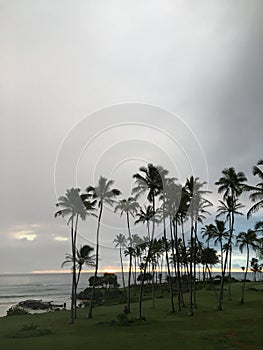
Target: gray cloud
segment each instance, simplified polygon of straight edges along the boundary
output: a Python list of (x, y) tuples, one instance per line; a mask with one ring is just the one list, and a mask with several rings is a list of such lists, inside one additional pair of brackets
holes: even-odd
[[(208, 180), (210, 189), (215, 190), (213, 183), (218, 179), (223, 168), (232, 165), (246, 173), (251, 181), (255, 181), (251, 175), (251, 168), (262, 156), (262, 81), (262, 4), (261, 0), (229, 2), (203, 0), (197, 3), (193, 1), (103, 1), (99, 3), (80, 1), (76, 4), (72, 1), (29, 1), (1, 1), (1, 8), (1, 92), (2, 126), (0, 130), (1, 143), (1, 223), (0, 272), (29, 271), (33, 269), (57, 269), (69, 247), (69, 241), (54, 241), (53, 237), (67, 235), (67, 226), (61, 228), (63, 222), (53, 218), (56, 199), (53, 181), (55, 160), (61, 142), (74, 125), (93, 111), (109, 105), (131, 101), (158, 105), (180, 116), (198, 138), (205, 153), (209, 174)], [(158, 136), (144, 130), (144, 145), (141, 159), (162, 160), (174, 170), (169, 160), (158, 147)], [(135, 142), (125, 140), (123, 152), (112, 145), (98, 164), (96, 176), (103, 170), (103, 165), (122, 160), (125, 152), (129, 157), (136, 149)], [(61, 170), (57, 189), (60, 195), (75, 183), (75, 173), (70, 177), (67, 170), (76, 156), (68, 150), (64, 166)], [(42, 224), (44, 228), (34, 228), (38, 235), (35, 240), (9, 240), (8, 235), (15, 225), (23, 225), (25, 230), (34, 230), (31, 223)], [(96, 164), (93, 154), (85, 154), (80, 164), (78, 181), (84, 188), (92, 182), (89, 176), (85, 179), (86, 164)], [(140, 164), (139, 159), (126, 168), (116, 167), (116, 187), (125, 187), (126, 182), (120, 175), (125, 168), (125, 175)], [(95, 222), (89, 221), (87, 228), (82, 225), (80, 231), (83, 236), (94, 237)], [(118, 260), (113, 249), (105, 248), (105, 265)], [(115, 232), (106, 233), (106, 228), (102, 238), (109, 245)], [(118, 219), (109, 215), (104, 218), (111, 226)], [(173, 130), (177, 118), (164, 126)], [(121, 121), (134, 120), (129, 117), (119, 115)], [(162, 125), (162, 119), (152, 121), (152, 125)], [(110, 140), (104, 135), (103, 141), (110, 147)], [(95, 145), (94, 152), (100, 152), (101, 144)], [(124, 229), (124, 223), (116, 224), (119, 230)], [(91, 121), (90, 127), (91, 133), (95, 130)], [(78, 132), (75, 145), (78, 152)], [(160, 143), (165, 148), (165, 141), (160, 138)], [(173, 159), (175, 155), (166, 144)], [(104, 172), (109, 173), (113, 169), (107, 168)], [(149, 146), (149, 140), (157, 145)], [(188, 172), (181, 171), (182, 178)], [(127, 187), (132, 186), (129, 178)], [(40, 248), (43, 255), (36, 253)], [(117, 137), (113, 132), (109, 137)], [(135, 131), (130, 131), (134, 138)]]

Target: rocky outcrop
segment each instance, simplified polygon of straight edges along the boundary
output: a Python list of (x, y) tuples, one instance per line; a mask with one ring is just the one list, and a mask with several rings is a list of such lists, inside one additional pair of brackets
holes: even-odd
[(19, 302), (18, 305), (19, 307), (26, 308), (34, 310), (46, 310), (50, 309), (51, 310), (55, 308), (63, 307), (63, 305), (56, 305), (51, 303), (53, 302), (47, 302), (40, 300), (24, 300), (26, 301)]

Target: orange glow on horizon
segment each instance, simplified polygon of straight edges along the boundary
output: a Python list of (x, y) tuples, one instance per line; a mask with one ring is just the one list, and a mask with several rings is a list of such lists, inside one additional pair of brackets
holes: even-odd
[[(65, 270), (59, 269), (61, 270), (37, 270), (31, 271), (31, 274), (55, 274), (62, 273), (60, 274), (66, 273), (70, 273), (73, 271), (71, 270)], [(107, 267), (98, 270), (98, 273), (121, 273), (121, 269), (117, 267), (111, 266), (105, 266)], [(220, 274), (221, 273), (221, 269), (219, 268), (213, 268), (212, 271), (212, 273), (216, 273)], [(234, 268), (230, 271), (233, 272), (243, 272), (241, 268)], [(82, 273), (94, 273), (94, 269), (90, 270), (82, 270)], [(128, 271), (128, 269), (124, 269), (124, 272), (127, 273)], [(161, 271), (157, 270), (155, 271), (158, 273)], [(196, 272), (199, 273), (199, 271), (197, 268)], [(140, 271), (139, 272), (138, 268), (136, 272), (139, 273)], [(165, 270), (162, 272), (164, 273), (167, 271)], [(202, 273), (202, 270), (200, 270), (200, 273)], [(247, 271), (250, 272), (250, 269)]]

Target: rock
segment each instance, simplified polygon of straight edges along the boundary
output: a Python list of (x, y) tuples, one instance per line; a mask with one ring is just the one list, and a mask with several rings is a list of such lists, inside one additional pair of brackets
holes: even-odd
[(32, 309), (35, 310), (43, 310), (52, 309), (53, 307), (52, 303), (50, 302), (45, 302), (41, 300), (24, 300), (26, 301), (19, 302), (18, 305), (19, 307)]

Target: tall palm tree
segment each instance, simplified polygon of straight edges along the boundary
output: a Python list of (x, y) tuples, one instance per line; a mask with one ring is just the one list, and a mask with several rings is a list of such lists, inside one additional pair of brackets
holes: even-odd
[(165, 179), (163, 192), (161, 198), (163, 202), (162, 208), (163, 212), (162, 214), (163, 220), (163, 227), (166, 258), (167, 269), (169, 285), (170, 295), (170, 312), (173, 313), (175, 312), (173, 298), (173, 291), (171, 274), (169, 264), (168, 250), (169, 250), (167, 241), (166, 232), (166, 227), (165, 220), (166, 216), (169, 218), (169, 222), (171, 238), (171, 248), (174, 267), (176, 274), (177, 291), (178, 303), (178, 311), (181, 311), (181, 300), (183, 303), (183, 296), (181, 288), (181, 277), (179, 265), (180, 264), (179, 259), (178, 231), (178, 222), (181, 214), (179, 211), (181, 201), (182, 193), (182, 186), (175, 183), (176, 178), (169, 178)]
[(237, 235), (236, 240), (236, 242), (239, 247), (241, 253), (243, 253), (243, 249), (246, 248), (247, 252), (246, 269), (245, 267), (244, 273), (244, 277), (242, 291), (241, 300), (241, 304), (244, 304), (245, 286), (248, 268), (249, 262), (249, 258), (250, 248), (254, 250), (258, 249), (258, 240), (256, 231), (252, 230), (253, 229), (248, 229), (247, 232), (241, 232)]
[[(203, 186), (207, 183), (205, 182), (200, 183), (199, 178), (195, 178), (192, 176), (186, 180), (185, 188), (188, 194), (190, 203), (189, 206), (190, 228), (190, 259), (189, 266), (190, 264), (189, 289), (190, 293), (189, 294), (189, 316), (193, 316), (193, 296), (195, 298), (195, 282), (196, 262), (197, 240), (197, 224), (202, 218), (203, 213), (207, 211), (204, 209), (212, 204), (209, 201), (203, 198), (203, 195), (209, 192), (209, 191), (203, 189)], [(192, 277), (194, 272), (194, 278)], [(196, 307), (196, 301), (195, 304)]]
[[(223, 193), (223, 200), (225, 200), (230, 197), (233, 203), (242, 193), (245, 187), (245, 182), (248, 180), (243, 172), (236, 172), (235, 167), (230, 167), (226, 168), (222, 171), (222, 177), (214, 184), (218, 186), (218, 193)], [(231, 220), (230, 237), (230, 242), (229, 249), (230, 247), (229, 258), (229, 272), (228, 277), (229, 281), (228, 286), (229, 296), (229, 300), (233, 299), (232, 298), (231, 291), (231, 279), (232, 257), (232, 240), (234, 228), (234, 217), (235, 213), (232, 211), (229, 217), (229, 223)]]
[(125, 285), (124, 272), (123, 265), (122, 252), (122, 248), (125, 248), (126, 246), (127, 241), (125, 235), (121, 234), (118, 234), (114, 240), (113, 243), (116, 243), (115, 247), (119, 247), (119, 251), (121, 266), (122, 277), (124, 292), (126, 289)]
[[(138, 173), (134, 174), (133, 177), (135, 180), (135, 186), (132, 191), (132, 194), (135, 194), (137, 198), (142, 194), (147, 193), (147, 197), (148, 201), (152, 204), (153, 212), (154, 216), (156, 213), (156, 197), (160, 194), (163, 187), (163, 180), (162, 176), (167, 173), (161, 166), (155, 166), (152, 164), (148, 164), (147, 167), (140, 167), (139, 169), (142, 174)], [(143, 273), (140, 289), (139, 303), (138, 318), (142, 320), (142, 304), (143, 286), (146, 272), (149, 259), (151, 255), (151, 251), (154, 238), (155, 226), (155, 221), (153, 215), (152, 221), (152, 231), (147, 255)]]
[(228, 286), (229, 299), (231, 299), (231, 262), (232, 244), (234, 228), (234, 223), (235, 215), (243, 215), (239, 210), (244, 207), (244, 206), (231, 196), (227, 196), (225, 201), (219, 201), (221, 205), (218, 207), (217, 212), (218, 212), (217, 217), (222, 215), (226, 215), (226, 218), (229, 222), (229, 237), (227, 242), (225, 245), (225, 255), (222, 273), (219, 291), (218, 296), (218, 303), (217, 308), (220, 312), (222, 309), (222, 303), (224, 283), (224, 279), (226, 270), (227, 262), (229, 262)]
[(215, 226), (214, 224), (206, 225), (203, 231), (203, 233), (202, 237), (208, 236), (207, 240), (208, 239), (214, 239), (214, 241), (215, 247), (219, 242), (220, 248), (220, 253), (221, 259), (220, 257), (221, 269), (221, 273), (223, 270), (223, 247), (224, 239), (228, 239), (229, 235), (227, 230), (225, 226), (225, 222), (220, 220), (215, 219)]
[[(132, 239), (131, 235), (130, 224), (130, 214), (133, 218), (135, 213), (138, 210), (139, 206), (138, 202), (132, 197), (127, 198), (129, 199), (123, 199), (118, 202), (118, 203), (115, 207), (115, 212), (120, 211), (120, 215), (121, 217), (124, 213), (126, 216), (127, 225), (128, 233), (128, 237), (130, 248), (131, 248)], [(132, 258), (132, 254), (129, 254), (129, 263), (128, 284), (127, 305), (127, 313), (131, 312), (130, 311), (130, 296), (131, 278)], [(129, 252), (132, 253), (132, 249), (129, 249)]]
[(97, 227), (96, 238), (96, 260), (94, 278), (94, 282), (92, 288), (91, 297), (88, 312), (88, 319), (92, 318), (92, 306), (95, 287), (95, 282), (97, 278), (99, 253), (99, 237), (101, 221), (104, 205), (113, 206), (116, 202), (115, 198), (121, 194), (120, 190), (115, 188), (111, 188), (114, 183), (114, 180), (108, 180), (104, 177), (100, 176), (97, 186), (93, 187), (94, 186), (90, 186), (86, 189), (87, 195), (86, 193), (86, 198), (92, 197), (91, 198), (97, 201), (99, 211)]
[(260, 180), (260, 182), (254, 186), (246, 185), (245, 188), (246, 191), (250, 191), (252, 192), (249, 197), (254, 204), (253, 205), (249, 210), (247, 214), (248, 219), (254, 213), (258, 211), (259, 209), (263, 208), (263, 170), (259, 167), (263, 165), (263, 160), (259, 160), (256, 166), (253, 167), (252, 172), (254, 176), (258, 176)]
[(65, 195), (58, 198), (56, 206), (60, 208), (55, 214), (55, 217), (60, 216), (65, 217), (69, 216), (67, 223), (71, 229), (71, 239), (72, 261), (73, 265), (72, 270), (72, 280), (71, 311), (71, 315), (70, 322), (74, 324), (74, 318), (76, 318), (76, 284), (77, 280), (76, 273), (76, 248), (77, 230), (79, 217), (83, 220), (85, 220), (87, 215), (96, 215), (92, 213), (95, 209), (94, 207), (95, 203), (81, 197), (79, 189), (75, 188), (70, 188), (72, 189), (67, 189)]

